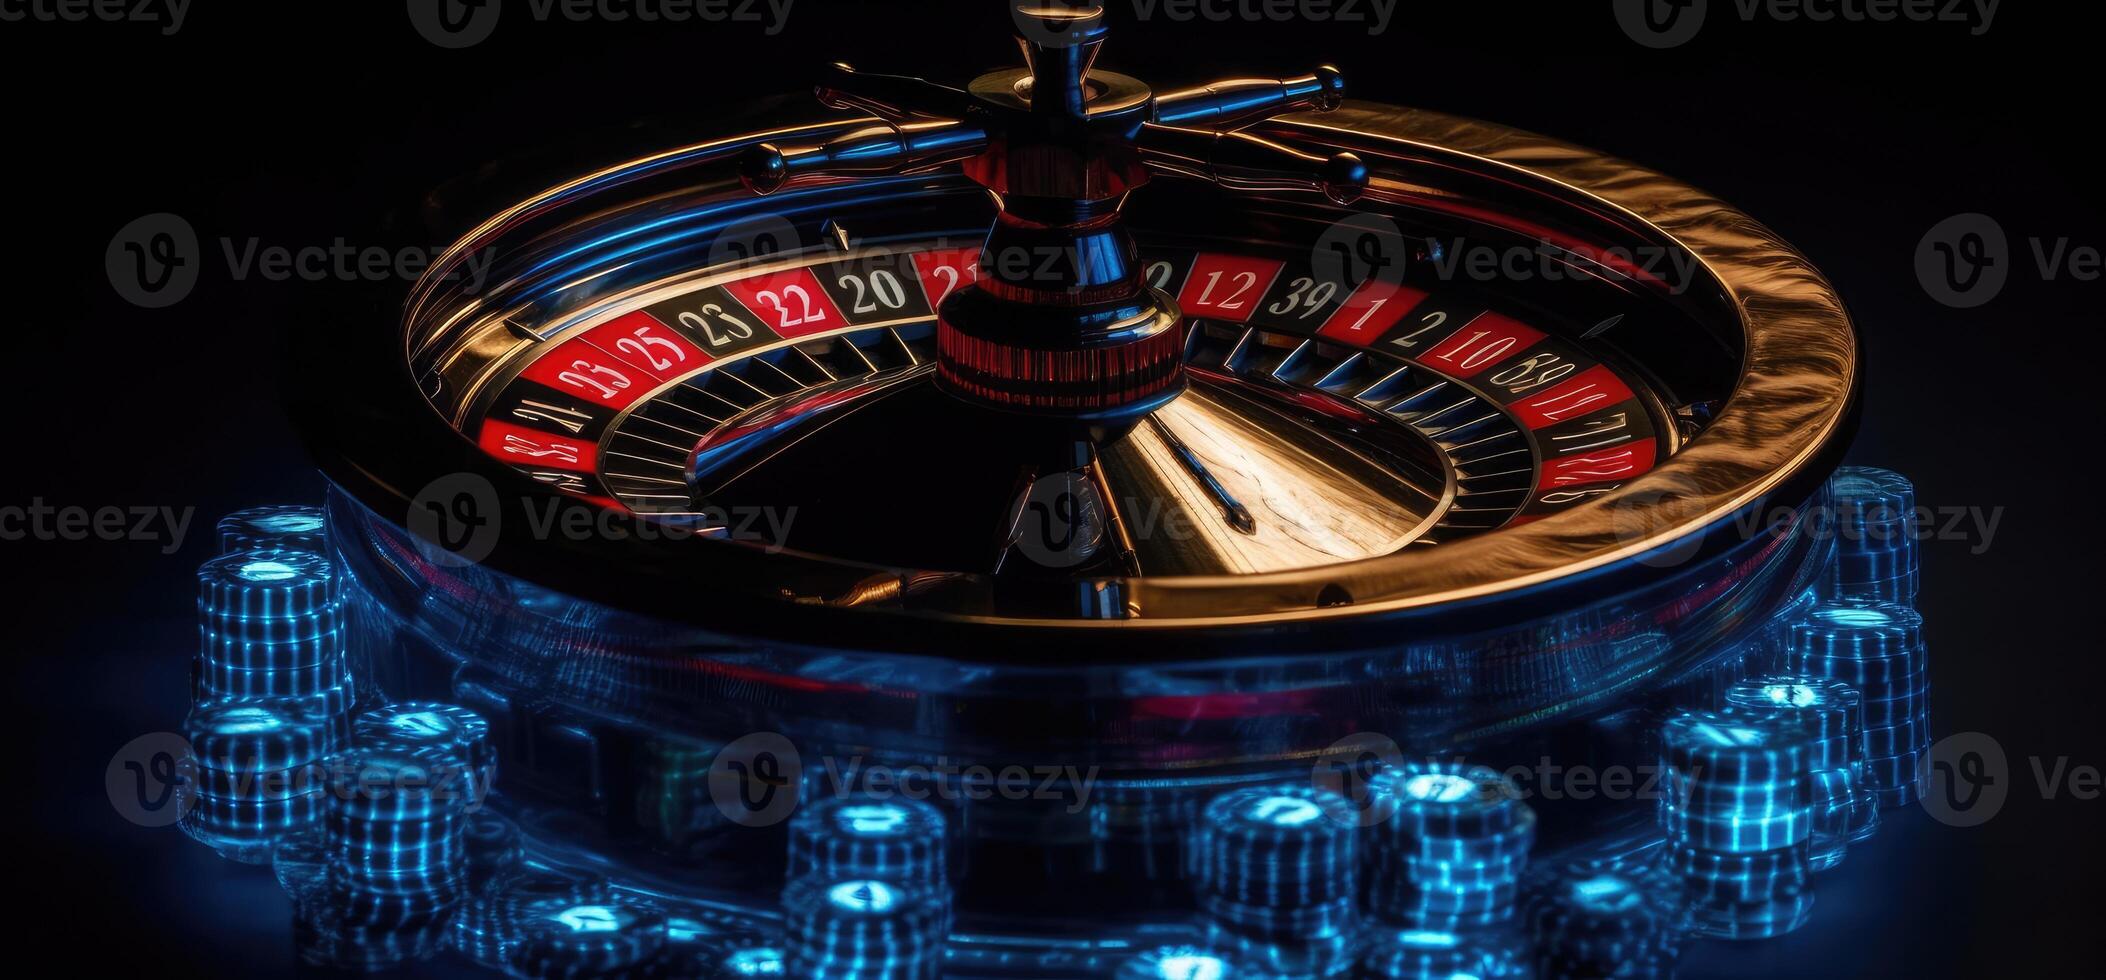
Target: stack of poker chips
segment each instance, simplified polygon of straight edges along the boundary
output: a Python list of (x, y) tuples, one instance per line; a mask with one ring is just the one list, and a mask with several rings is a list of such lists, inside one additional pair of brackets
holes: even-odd
[(868, 879), (832, 880), (810, 876), (790, 882), (782, 897), (787, 921), (787, 976), (853, 980), (927, 980), (938, 975), (942, 966), (948, 905), (940, 896), (915, 886)]
[(492, 787), (496, 777), (496, 757), (487, 722), (481, 715), (457, 705), (433, 702), (396, 702), (361, 713), (352, 725), (355, 740), (362, 745), (431, 748), (451, 758), (469, 778), (465, 788), (473, 802), (479, 802)]
[(298, 698), (308, 700), (328, 722), (327, 731), (334, 741), (346, 736), (350, 692), (344, 674), (342, 609), (337, 578), (331, 563), (315, 553), (279, 550), (249, 550), (228, 553), (205, 563), (199, 570), (199, 649), (194, 661), (193, 697), (199, 702), (230, 698)]
[(1892, 603), (1845, 600), (1821, 605), (1791, 626), (1786, 650), (1787, 670), (1795, 674), (1832, 678), (1855, 688), (1861, 694), (1863, 782), (1882, 808), (1906, 805), (1918, 798), (1918, 765), (1930, 742), (1928, 671), (1920, 615), (1910, 607)]
[(1838, 547), (1835, 562), (1824, 592), (1826, 597), (1912, 604), (1917, 596), (1920, 582), (1914, 486), (1904, 477), (1889, 470), (1865, 467), (1839, 468), (1829, 485), (1836, 512)]
[(379, 744), (353, 747), (329, 759), (330, 793), (326, 826), (331, 854), (331, 883), (349, 924), (378, 933), (406, 930), (437, 920), (457, 905), (467, 889), (466, 812), (470, 801), (469, 774), (456, 756), (438, 747)]
[(274, 843), (315, 826), (323, 812), (326, 787), (315, 771), (328, 740), (327, 726), (308, 704), (293, 698), (208, 701), (192, 709), (185, 726), (194, 759), (183, 776), (187, 808), (182, 824), (187, 833), (232, 859), (254, 864), (268, 861)]
[(596, 901), (549, 898), (526, 904), (517, 911), (521, 940), (513, 958), (513, 975), (547, 978), (566, 978), (618, 976), (647, 967), (666, 945), (666, 919), (659, 911), (634, 900), (612, 898)]
[(788, 876), (792, 879), (811, 877), (834, 881), (867, 879), (914, 886), (938, 895), (948, 890), (945, 821), (942, 812), (927, 802), (903, 799), (870, 799), (839, 796), (824, 798), (800, 808), (789, 830)]
[(1199, 906), (1209, 919), (1211, 944), (1233, 955), (1235, 961), (1263, 974), (1329, 976), (1351, 968), (1357, 935), (1358, 813), (1344, 796), (1306, 784), (1294, 783), (1236, 789), (1213, 798), (1201, 813), (1196, 840)]
[(1190, 945), (1166, 945), (1147, 950), (1123, 962), (1114, 974), (1114, 980), (1235, 980), (1241, 975), (1226, 956), (1203, 947)]
[(1386, 921), (1415, 928), (1443, 932), (1489, 926), (1511, 919), (1535, 834), (1536, 818), (1511, 779), (1487, 767), (1435, 762), (1406, 762), (1380, 772), (1369, 787), (1382, 821), (1370, 828), (1372, 878), (1367, 899), (1370, 911)]
[(1674, 976), (1684, 923), (1681, 883), (1655, 867), (1628, 858), (1578, 862), (1532, 875), (1527, 888), (1526, 919), (1535, 947), (1535, 976), (1540, 980), (1560, 980), (1603, 977), (1668, 978)]
[(325, 552), (325, 521), (321, 508), (309, 505), (271, 505), (237, 511), (222, 518), (217, 525), (221, 553), (256, 550), (290, 550), (320, 554)]
[(1813, 894), (1808, 884), (1812, 817), (1804, 795), (1810, 760), (1816, 754), (1815, 735), (1786, 716), (1688, 710), (1669, 719), (1662, 730), (1663, 790), (1660, 813), (1667, 840), (1669, 866), (1683, 881), (1692, 931), (1708, 937), (1753, 940), (1785, 934), (1804, 924), (1811, 912)]
[(1850, 842), (1867, 838), (1878, 828), (1878, 807), (1864, 783), (1862, 704), (1858, 691), (1840, 680), (1812, 675), (1776, 675), (1749, 680), (1727, 691), (1727, 706), (1756, 714), (1771, 712), (1787, 715), (1811, 729), (1816, 743), (1803, 793), (1812, 815), (1810, 869), (1817, 872), (1835, 867), (1844, 859)]

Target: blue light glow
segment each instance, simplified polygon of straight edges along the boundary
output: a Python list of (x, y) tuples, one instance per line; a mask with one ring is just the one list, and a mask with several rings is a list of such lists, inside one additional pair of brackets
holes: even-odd
[(873, 881), (857, 881), (838, 884), (828, 889), (827, 898), (835, 907), (860, 912), (884, 912), (893, 908), (899, 901), (898, 894), (892, 888), (881, 882)]

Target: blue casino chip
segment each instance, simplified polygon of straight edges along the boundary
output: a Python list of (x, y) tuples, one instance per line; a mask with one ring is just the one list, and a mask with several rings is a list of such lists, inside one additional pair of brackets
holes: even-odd
[(195, 705), (184, 724), (197, 766), (203, 770), (252, 773), (279, 772), (316, 763), (321, 757), (327, 740), (327, 725), (310, 703), (284, 699), (222, 699)]
[(934, 805), (916, 800), (829, 797), (801, 807), (790, 827), (788, 876), (792, 879), (812, 875), (834, 880), (869, 879), (939, 889), (947, 887), (946, 860), (946, 819)]
[(1918, 528), (1914, 489), (1910, 481), (1893, 471), (1866, 467), (1842, 467), (1828, 483), (1836, 506), (1838, 546), (1827, 589), (1830, 595), (1898, 602), (1914, 602), (1920, 586)]
[(348, 818), (376, 821), (424, 821), (453, 816), (463, 811), (471, 800), (471, 788), (465, 768), (454, 756), (440, 749), (382, 745), (356, 746), (331, 757), (326, 764), (334, 812)]
[(937, 976), (947, 938), (943, 931), (948, 914), (947, 904), (924, 889), (872, 880), (826, 880), (810, 877), (790, 883), (782, 898), (788, 921), (788, 973), (800, 977), (845, 977), (920, 980)]
[(1434, 929), (1407, 929), (1403, 930), (1383, 930), (1374, 937), (1361, 959), (1360, 975), (1385, 980), (1454, 980), (1495, 976), (1499, 968), (1494, 953), (1457, 932)]
[(1706, 783), (1744, 786), (1768, 781), (1782, 783), (1801, 778), (1807, 772), (1814, 749), (1814, 734), (1804, 727), (1773, 715), (1757, 715), (1740, 712), (1684, 711), (1667, 720), (1661, 735), (1663, 760), (1669, 770), (1689, 774)]
[(1378, 833), (1384, 836), (1402, 838), (1483, 839), (1497, 836), (1512, 828), (1528, 809), (1521, 801), (1519, 788), (1509, 778), (1487, 767), (1433, 762), (1405, 762), (1378, 773), (1370, 783), (1370, 793), (1389, 815)]
[(1358, 868), (1358, 828), (1354, 809), (1342, 796), (1303, 783), (1237, 789), (1215, 797), (1202, 812), (1197, 848), (1202, 890), (1234, 904), (1283, 908), (1324, 905), (1355, 894)]
[(221, 553), (257, 550), (292, 550), (322, 553), (326, 544), (326, 524), (322, 508), (310, 505), (270, 505), (239, 510), (224, 516), (217, 525)]
[(240, 619), (301, 619), (337, 605), (338, 583), (331, 561), (311, 552), (266, 550), (229, 553), (205, 562), (198, 570), (201, 615), (205, 621), (221, 622)]
[(665, 917), (655, 909), (627, 900), (576, 901), (564, 899), (542, 899), (517, 909), (521, 938), (513, 960), (523, 975), (554, 978), (599, 977), (639, 967), (659, 953), (666, 943)]
[(1852, 748), (1859, 732), (1865, 730), (1863, 696), (1851, 684), (1826, 676), (1785, 674), (1755, 678), (1729, 688), (1724, 698), (1728, 706), (1753, 712), (1773, 711), (1796, 718), (1813, 731), (1817, 751), (1808, 764), (1815, 769), (1844, 768), (1859, 754)]
[(1527, 887), (1526, 921), (1536, 949), (1538, 975), (1544, 977), (1671, 977), (1686, 919), (1680, 882), (1660, 870), (1629, 858), (1573, 863), (1532, 877)]
[(413, 748), (431, 748), (443, 752), (475, 773), (479, 789), (486, 789), (495, 779), (496, 756), (487, 721), (478, 713), (456, 705), (433, 702), (398, 702), (370, 710), (358, 715), (353, 724), (354, 737), (364, 744)]

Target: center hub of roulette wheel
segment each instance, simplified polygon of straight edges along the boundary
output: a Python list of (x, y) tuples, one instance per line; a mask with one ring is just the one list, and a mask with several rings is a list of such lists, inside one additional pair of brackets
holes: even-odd
[[(318, 549), (341, 607), (341, 713), (365, 711), (345, 743), (361, 771), (407, 772), (458, 742), (480, 810), (458, 833), (470, 887), (428, 923), (467, 957), (518, 973), (872, 976), (1414, 976), (1540, 921), (1513, 912), (1527, 863), (1596, 862), (1540, 893), (1542, 915), (1634, 921), (1674, 904), (1655, 881), (1752, 857), (1706, 836), (1704, 783), (1679, 784), (1684, 867), (1620, 861), (1659, 833), (1651, 800), (1516, 798), (1508, 772), (1540, 758), (1603, 768), (1662, 765), (1661, 719), (1762, 667), (1814, 669), (1809, 608), (1838, 596), (1827, 483), (1853, 422), (1859, 355), (1849, 318), (1821, 274), (1761, 224), (1697, 190), (1600, 153), (1484, 123), (1348, 99), (1337, 69), (1164, 92), (1095, 66), (1107, 36), (1102, 11), (1015, 6), (1023, 65), (955, 86), (834, 66), (817, 88), (830, 117), (665, 149), (561, 181), (470, 228), (399, 305), (393, 332), (368, 323), (303, 345), (315, 366), (294, 407), (330, 481), (327, 541), (268, 545)], [(344, 831), (407, 818), (366, 808), (332, 820), (337, 842), (266, 848), (281, 869), (344, 864)], [(1701, 759), (1745, 774), (1786, 735), (1755, 736), (1729, 715)], [(401, 938), (344, 940), (342, 915), (321, 959), (414, 955)], [(387, 890), (366, 853), (326, 894)], [(1791, 706), (1840, 704), (1824, 687)], [(1431, 888), (1423, 870), (1475, 879)]]

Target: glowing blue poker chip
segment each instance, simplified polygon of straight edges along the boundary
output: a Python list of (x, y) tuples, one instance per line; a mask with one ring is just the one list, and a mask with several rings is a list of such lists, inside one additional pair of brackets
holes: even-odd
[(227, 515), (217, 523), (221, 553), (255, 550), (296, 550), (320, 553), (325, 550), (326, 524), (322, 509), (312, 505), (271, 505), (240, 510)]
[(1379, 832), (1391, 836), (1474, 839), (1492, 837), (1511, 828), (1528, 808), (1521, 801), (1519, 788), (1509, 779), (1491, 768), (1447, 763), (1407, 761), (1378, 773), (1371, 782), (1370, 792), (1390, 816)]
[(1460, 980), (1495, 976), (1499, 967), (1492, 953), (1460, 933), (1435, 929), (1378, 930), (1362, 958), (1360, 975), (1388, 980)]
[(784, 948), (771, 944), (755, 944), (726, 950), (717, 958), (714, 971), (711, 975), (712, 980), (741, 980), (754, 977), (788, 977), (788, 957)]
[(801, 807), (790, 827), (789, 878), (815, 875), (834, 880), (865, 879), (904, 883), (934, 889), (946, 887), (946, 822), (942, 812), (927, 802), (911, 800), (829, 797)]
[(1745, 784), (1761, 781), (1786, 781), (1800, 779), (1808, 769), (1815, 737), (1806, 728), (1776, 716), (1730, 712), (1684, 711), (1670, 718), (1662, 728), (1662, 754), (1668, 770), (1697, 774), (1707, 782)]
[(305, 702), (282, 699), (221, 699), (195, 705), (185, 722), (185, 732), (199, 769), (251, 773), (279, 772), (317, 763), (325, 746), (326, 726)]
[(1201, 888), (1232, 903), (1282, 908), (1321, 905), (1355, 893), (1358, 864), (1356, 813), (1342, 796), (1309, 785), (1297, 783), (1236, 789), (1213, 798), (1202, 812), (1198, 839)]
[(809, 877), (790, 883), (782, 898), (788, 919), (788, 974), (796, 977), (845, 976), (883, 978), (933, 978), (940, 968), (948, 909), (938, 897), (916, 887), (871, 880), (829, 880)]
[(205, 562), (198, 571), (201, 611), (204, 620), (255, 619), (295, 619), (310, 616), (338, 602), (338, 583), (331, 561), (308, 551), (236, 551)]
[(1115, 980), (1236, 980), (1240, 975), (1226, 954), (1205, 947), (1190, 945), (1167, 945), (1145, 951), (1122, 963), (1115, 974)]
[(348, 818), (378, 821), (425, 821), (459, 814), (471, 802), (473, 787), (465, 768), (453, 755), (435, 747), (355, 746), (326, 760), (334, 811)]
[(665, 918), (658, 911), (629, 900), (584, 901), (543, 899), (519, 909), (522, 938), (517, 961), (526, 975), (542, 977), (594, 977), (637, 967), (658, 953), (666, 943)]
[(1537, 975), (1545, 977), (1671, 977), (1686, 917), (1680, 882), (1659, 869), (1627, 858), (1574, 863), (1533, 876), (1527, 888), (1526, 919), (1537, 957)]
[(1791, 716), (1813, 731), (1816, 751), (1808, 766), (1816, 770), (1846, 767), (1859, 754), (1852, 745), (1864, 727), (1863, 698), (1855, 688), (1829, 676), (1784, 674), (1754, 678), (1729, 688), (1724, 697), (1730, 707), (1756, 712), (1771, 711)]
[[(1913, 662), (1919, 658), (1923, 644), (1921, 616), (1911, 607), (1897, 603), (1845, 600), (1820, 604), (1787, 627), (1787, 668), (1796, 673), (1826, 673), (1807, 669), (1813, 663), (1903, 660)], [(1860, 691), (1870, 698), (1870, 691)]]
[(1748, 853), (1772, 851), (1795, 846), (1811, 839), (1813, 820), (1810, 804), (1795, 802), (1792, 808), (1781, 812), (1756, 816), (1733, 815), (1721, 816), (1693, 815), (1674, 805), (1663, 806), (1662, 826), (1669, 839), (1685, 846), (1724, 853)]
[(1918, 532), (1914, 488), (1906, 478), (1889, 470), (1865, 467), (1842, 467), (1828, 483), (1836, 508), (1837, 555), (1831, 570), (1828, 592), (1832, 595), (1911, 603), (1918, 595), (1920, 581)]
[(398, 702), (364, 712), (355, 719), (353, 726), (354, 737), (364, 744), (436, 749), (474, 772), (481, 784), (479, 789), (487, 789), (495, 777), (496, 757), (487, 722), (480, 714), (456, 705), (433, 702)]

